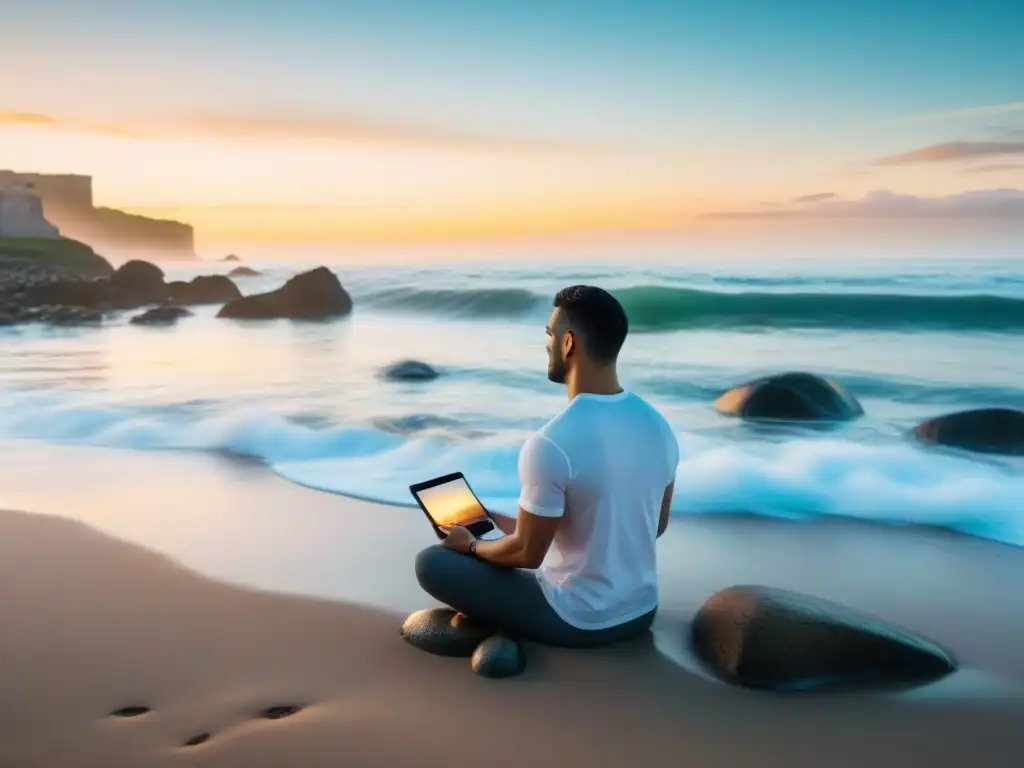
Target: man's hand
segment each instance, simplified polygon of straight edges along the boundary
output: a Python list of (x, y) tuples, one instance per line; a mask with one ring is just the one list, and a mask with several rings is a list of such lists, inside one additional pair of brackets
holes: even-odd
[(471, 543), (475, 538), (469, 530), (462, 526), (452, 526), (449, 531), (447, 537), (442, 540), (441, 544), (443, 548), (449, 549), (463, 553), (469, 553)]

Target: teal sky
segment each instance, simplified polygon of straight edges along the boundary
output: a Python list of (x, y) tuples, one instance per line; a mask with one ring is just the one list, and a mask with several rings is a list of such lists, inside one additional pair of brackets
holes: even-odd
[[(265, 0), (33, 0), (4, 8), (0, 34), (0, 109), (115, 124), (182, 119), (199, 114), (246, 120), (287, 117), (300, 121), (344, 120), (417, 132), (513, 141), (526, 140), (567, 147), (662, 158), (667, 173), (692, 172), (692, 193), (758, 201), (830, 191), (857, 194), (877, 188), (920, 194), (929, 189), (952, 195), (972, 188), (1020, 186), (1024, 136), (1024, 4), (1018, 0), (854, 2), (643, 0), (518, 0), (405, 0), (269, 2)], [(866, 172), (872, 161), (953, 141), (1008, 143), (994, 148), (968, 147), (963, 157), (988, 164), (979, 172), (967, 171), (959, 157)], [(109, 171), (116, 195), (135, 195), (120, 166)], [(0, 165), (12, 162), (0, 149)]]
[[(757, 135), (771, 141), (837, 129), (852, 133), (850, 124), (1024, 99), (1024, 7), (1017, 0), (861, 2), (736, 1), (608, 2), (604, 0), (492, 2), (449, 0), (294, 1), (236, 0), (35, 0), (6, 7), (0, 33), (5, 57), (26, 62), (14, 82), (5, 82), (4, 93), (31, 108), (93, 100), (95, 90), (32, 92), (36, 77), (50, 86), (73, 80), (103, 86), (103, 100), (120, 109), (204, 105), (364, 110), (387, 117), (498, 132), (580, 139), (672, 142), (700, 137)], [(954, 121), (917, 127), (922, 136)]]

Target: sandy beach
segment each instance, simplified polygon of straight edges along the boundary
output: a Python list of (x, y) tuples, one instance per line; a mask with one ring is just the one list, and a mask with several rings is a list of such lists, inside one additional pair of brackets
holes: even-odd
[[(833, 522), (785, 523), (736, 518), (674, 520), (661, 545), (663, 608), (650, 639), (586, 653), (528, 647), (529, 669), (520, 679), (493, 681), (473, 676), (467, 660), (433, 657), (404, 644), (397, 632), (405, 612), (434, 604), (416, 588), (410, 558), (431, 536), (414, 510), (372, 505), (293, 486), (259, 466), (194, 454), (162, 455), (17, 443), (2, 446), (0, 507), (27, 511), (0, 513), (0, 600), (6, 615), (0, 641), (0, 766), (280, 766), (507, 765), (624, 765), (1007, 766), (1019, 764), (1024, 716), (1024, 600), (1019, 589), (1024, 557), (1018, 549), (937, 531)], [(685, 650), (686, 623), (707, 595), (734, 583), (769, 583), (844, 601), (932, 637), (956, 651), (965, 668), (947, 681), (912, 694), (856, 694), (792, 697), (746, 692), (710, 680)], [(145, 707), (149, 711), (129, 718), (110, 714), (123, 707)], [(264, 715), (272, 707), (302, 708), (277, 720)]]

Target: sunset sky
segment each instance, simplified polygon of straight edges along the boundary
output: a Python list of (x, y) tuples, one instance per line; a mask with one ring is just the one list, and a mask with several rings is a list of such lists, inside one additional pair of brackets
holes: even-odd
[(0, 26), (0, 168), (93, 174), (97, 203), (194, 223), (200, 241), (339, 241), (728, 227), (866, 216), (888, 219), (931, 217), (1008, 223), (1024, 215), (1024, 130), (1024, 9), (1018, 0), (844, 2), (639, 0), (626, 1), (336, 0), (34, 0), (5, 5)]

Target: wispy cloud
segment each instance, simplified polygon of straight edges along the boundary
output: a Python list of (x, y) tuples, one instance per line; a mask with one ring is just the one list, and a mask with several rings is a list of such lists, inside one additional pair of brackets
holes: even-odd
[(1024, 171), (1024, 163), (1002, 163), (1000, 164), (991, 164), (981, 165), (963, 169), (960, 173), (969, 174), (980, 174), (1004, 172), (1017, 171)]
[(899, 116), (878, 121), (873, 121), (873, 125), (893, 125), (922, 122), (937, 122), (949, 120), (973, 118), (985, 116), (1024, 113), (1024, 100), (1016, 100), (994, 104), (946, 109)]
[(814, 203), (820, 202), (836, 198), (837, 197), (836, 193), (828, 192), (821, 193), (817, 193), (804, 195), (793, 198), (790, 202), (799, 204)]
[(999, 189), (976, 190), (948, 196), (926, 197), (900, 194), (884, 190), (874, 191), (859, 199), (845, 199), (837, 196), (784, 209), (712, 212), (701, 217), (709, 219), (736, 220), (795, 218), (821, 219), (834, 218), (913, 219), (917, 218), (940, 219), (1005, 219), (1019, 221), (1024, 214), (1024, 189)]
[(368, 118), (357, 115), (329, 115), (289, 113), (222, 113), (210, 112), (168, 116), (158, 119), (139, 120), (118, 124), (95, 122), (76, 118), (12, 110), (0, 110), (0, 126), (13, 125), (137, 139), (188, 138), (239, 141), (259, 141), (264, 140), (345, 144), (383, 144), (399, 146), (487, 151), (512, 151), (569, 153), (613, 150), (613, 148), (566, 140), (508, 135), (488, 135), (395, 121)]
[(928, 163), (941, 163), (1007, 155), (1024, 154), (1024, 141), (952, 141), (928, 146), (876, 160), (873, 165), (886, 166), (893, 166)]
[(6, 125), (35, 127), (84, 133), (96, 134), (126, 138), (146, 138), (149, 134), (137, 128), (106, 123), (100, 123), (76, 118), (58, 117), (40, 113), (0, 109), (0, 126)]
[(565, 152), (589, 148), (575, 143), (551, 139), (479, 134), (408, 123), (367, 118), (358, 115), (266, 114), (197, 113), (167, 120), (164, 128), (168, 133), (226, 139), (283, 140), (424, 145), (465, 149), (546, 151)]

